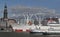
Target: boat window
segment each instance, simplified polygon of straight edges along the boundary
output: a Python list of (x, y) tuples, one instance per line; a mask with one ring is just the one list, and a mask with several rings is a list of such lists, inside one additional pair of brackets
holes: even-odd
[(58, 23), (48, 23), (51, 24), (60, 24)]

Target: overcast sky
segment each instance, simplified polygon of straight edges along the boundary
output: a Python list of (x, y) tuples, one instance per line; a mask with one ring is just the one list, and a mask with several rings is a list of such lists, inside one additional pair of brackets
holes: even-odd
[[(58, 12), (56, 13), (60, 13), (60, 0), (0, 0), (0, 17), (1, 17), (3, 12), (5, 1), (8, 7), (8, 11), (9, 9), (9, 8), (17, 6), (21, 6), (30, 7), (42, 7), (50, 9), (54, 9)], [(12, 13), (9, 13), (9, 17), (11, 14)]]

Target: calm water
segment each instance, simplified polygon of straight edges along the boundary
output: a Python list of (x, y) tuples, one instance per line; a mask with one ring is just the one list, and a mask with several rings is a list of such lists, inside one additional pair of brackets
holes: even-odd
[(19, 33), (13, 32), (0, 32), (0, 37), (60, 37), (60, 35), (45, 35), (35, 34), (31, 34), (24, 32)]

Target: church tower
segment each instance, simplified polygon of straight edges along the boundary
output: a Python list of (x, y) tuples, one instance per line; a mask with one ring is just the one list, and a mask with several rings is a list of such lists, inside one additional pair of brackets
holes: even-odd
[(6, 19), (8, 18), (7, 6), (5, 3), (4, 10), (3, 18)]

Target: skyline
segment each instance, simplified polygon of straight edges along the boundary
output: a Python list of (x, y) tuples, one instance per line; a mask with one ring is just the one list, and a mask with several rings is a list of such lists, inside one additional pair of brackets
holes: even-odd
[(22, 6), (27, 7), (41, 7), (45, 8), (52, 9), (56, 10), (56, 13), (60, 13), (60, 0), (0, 0), (0, 17), (2, 17), (4, 9), (5, 1), (6, 3), (8, 8), (9, 16), (12, 14), (9, 10), (9, 8), (14, 7)]

